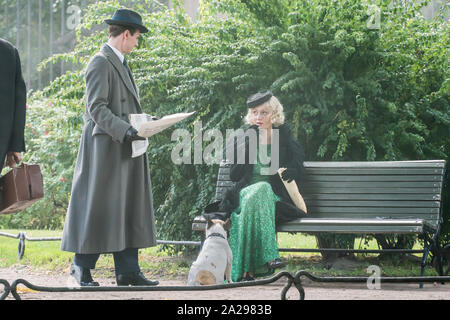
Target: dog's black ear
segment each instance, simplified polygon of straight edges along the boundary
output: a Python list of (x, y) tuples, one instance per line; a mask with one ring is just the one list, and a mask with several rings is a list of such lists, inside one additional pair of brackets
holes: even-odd
[(213, 227), (214, 222), (213, 224), (211, 217), (209, 215), (207, 218), (207, 229), (209, 229), (212, 225)]
[(224, 229), (229, 231), (231, 228), (231, 221), (229, 217), (225, 222), (224, 227)]

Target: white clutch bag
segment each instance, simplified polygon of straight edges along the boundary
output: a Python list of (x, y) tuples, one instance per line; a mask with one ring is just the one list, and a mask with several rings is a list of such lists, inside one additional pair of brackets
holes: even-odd
[(282, 172), (283, 172), (287, 169), (285, 168), (279, 168), (278, 173), (285, 186), (286, 189), (291, 199), (297, 207), (307, 213), (307, 209), (304, 200), (299, 191), (296, 183), (294, 179), (289, 183), (283, 180), (281, 176)]

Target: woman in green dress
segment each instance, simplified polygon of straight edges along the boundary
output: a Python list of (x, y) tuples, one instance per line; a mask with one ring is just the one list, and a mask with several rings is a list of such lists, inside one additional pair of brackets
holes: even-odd
[[(251, 280), (255, 277), (269, 275), (277, 268), (286, 265), (281, 261), (276, 240), (276, 224), (305, 216), (305, 212), (295, 206), (289, 196), (280, 177), (277, 172), (278, 168), (287, 168), (282, 175), (282, 179), (289, 182), (295, 180), (300, 189), (303, 166), (303, 153), (300, 147), (293, 139), (284, 122), (283, 107), (277, 98), (269, 91), (264, 91), (251, 96), (247, 102), (249, 109), (245, 120), (247, 125), (243, 139), (234, 139), (234, 157), (230, 171), (230, 179), (235, 182), (234, 187), (229, 190), (220, 205), (221, 210), (227, 212), (231, 215), (232, 226), (230, 232), (229, 240), (233, 255), (232, 276), (233, 281)], [(239, 161), (237, 157), (245, 155), (244, 161)], [(253, 129), (255, 139), (251, 139)]]

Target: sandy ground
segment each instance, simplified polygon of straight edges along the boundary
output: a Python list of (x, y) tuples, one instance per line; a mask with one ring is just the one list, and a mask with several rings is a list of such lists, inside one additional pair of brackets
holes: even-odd
[[(276, 282), (263, 286), (257, 286), (219, 290), (197, 291), (193, 292), (183, 291), (124, 292), (70, 292), (66, 293), (36, 292), (21, 285), (17, 288), (22, 300), (279, 300), (287, 278), (281, 278)], [(381, 283), (381, 288), (369, 290), (366, 284), (356, 283), (316, 283), (302, 277), (306, 300), (434, 300), (450, 300), (450, 282), (444, 285), (435, 283), (425, 283), (423, 289), (419, 289), (418, 284), (403, 284)], [(38, 272), (25, 267), (19, 268), (0, 268), (0, 279), (7, 280), (10, 284), (17, 279), (24, 279), (35, 285), (40, 286), (66, 287), (72, 285), (71, 278), (65, 273)], [(173, 280), (158, 279), (161, 286), (182, 286), (186, 284), (184, 278)], [(103, 286), (116, 286), (114, 278), (94, 278)], [(298, 291), (293, 287), (288, 291), (287, 298), (294, 300), (299, 298)], [(0, 295), (4, 292), (4, 288), (0, 284)], [(11, 294), (5, 300), (14, 300)]]

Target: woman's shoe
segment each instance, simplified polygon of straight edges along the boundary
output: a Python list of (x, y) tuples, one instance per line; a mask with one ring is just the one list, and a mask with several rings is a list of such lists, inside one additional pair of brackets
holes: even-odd
[(287, 264), (280, 259), (278, 258), (273, 260), (272, 260), (268, 262), (268, 267), (272, 269), (276, 269), (285, 267), (286, 265)]
[(246, 274), (242, 279), (242, 281), (253, 281), (256, 279), (248, 274)]

